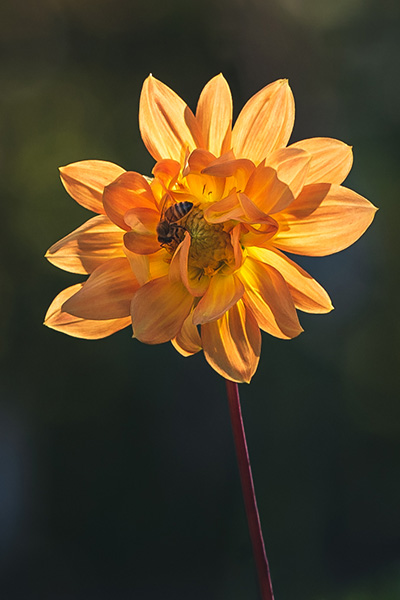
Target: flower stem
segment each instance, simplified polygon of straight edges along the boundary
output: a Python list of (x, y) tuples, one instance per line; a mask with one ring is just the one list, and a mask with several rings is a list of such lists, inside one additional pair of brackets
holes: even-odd
[(261, 593), (262, 600), (274, 600), (268, 560), (266, 554), (257, 505), (250, 462), (244, 429), (239, 396), (238, 384), (227, 380), (226, 382), (228, 399), (234, 439), (243, 494), (249, 529), (253, 550)]

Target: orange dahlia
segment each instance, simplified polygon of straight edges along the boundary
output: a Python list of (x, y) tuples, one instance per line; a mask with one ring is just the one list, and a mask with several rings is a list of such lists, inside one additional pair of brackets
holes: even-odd
[(304, 270), (283, 252), (317, 257), (338, 252), (355, 242), (370, 225), (376, 209), (369, 201), (341, 184), (352, 167), (352, 147), (332, 138), (310, 138), (287, 146), (294, 123), (294, 99), (287, 80), (279, 80), (263, 88), (246, 103), (232, 129), (232, 100), (229, 86), (221, 74), (207, 83), (200, 96), (195, 116), (179, 95), (150, 75), (144, 83), (140, 101), (139, 122), (143, 141), (156, 162), (151, 178), (107, 162), (91, 160), (74, 163), (60, 169), (62, 182), (70, 195), (81, 205), (99, 214), (51, 247), (45, 255), (51, 263), (68, 271), (90, 275), (86, 282), (66, 289), (55, 298), (46, 315), (45, 325), (70, 335), (90, 339), (105, 337), (131, 324), (134, 337), (147, 344), (170, 342), (184, 357), (203, 350), (208, 363), (225, 378), (237, 382), (249, 382), (258, 365), (261, 343), (260, 329), (282, 339), (294, 338), (302, 332), (296, 309), (311, 313), (327, 313), (333, 308), (327, 292)]

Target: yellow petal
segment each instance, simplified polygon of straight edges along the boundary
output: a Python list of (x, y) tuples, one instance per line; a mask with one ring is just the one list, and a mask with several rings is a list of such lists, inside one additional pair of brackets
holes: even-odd
[(239, 301), (218, 320), (202, 325), (201, 330), (201, 338), (205, 356), (210, 365), (223, 377), (232, 381), (249, 383), (256, 370), (260, 356), (261, 344), (261, 335), (255, 318), (245, 306), (243, 302)]
[(353, 161), (352, 147), (338, 140), (330, 138), (309, 138), (292, 144), (289, 148), (294, 148), (303, 149), (311, 155), (310, 169), (307, 175), (306, 184), (319, 183), (329, 183), (340, 184), (344, 181), (351, 169)]
[(122, 235), (122, 231), (105, 216), (99, 215), (89, 220), (74, 231), (53, 245), (47, 252), (45, 256), (51, 263), (60, 268), (70, 272), (85, 274), (90, 273), (109, 259), (124, 256)]
[(262, 89), (249, 100), (240, 113), (233, 129), (232, 138), (232, 145), (236, 158), (248, 158), (258, 165), (269, 154), (279, 148), (286, 146), (292, 132), (294, 121), (294, 99), (287, 80), (278, 80)]
[(313, 184), (305, 186), (299, 197), (284, 211), (274, 216), (280, 227), (279, 231), (273, 241), (274, 245), (282, 250), (297, 254), (313, 256), (322, 256), (332, 254), (346, 248), (356, 241), (365, 231), (371, 223), (377, 209), (367, 200), (353, 191), (341, 186), (332, 184)]
[(267, 264), (275, 268), (283, 277), (287, 284), (295, 304), (296, 308), (311, 313), (325, 313), (330, 312), (333, 308), (329, 297), (327, 293), (318, 282), (314, 279), (302, 268), (282, 253), (275, 249), (269, 248), (254, 248), (248, 248), (248, 255), (257, 260)]
[(64, 303), (81, 289), (84, 284), (76, 284), (62, 291), (53, 301), (46, 314), (44, 324), (48, 327), (74, 337), (86, 339), (100, 339), (108, 336), (128, 326), (131, 321), (130, 317), (116, 319), (102, 320), (92, 320), (84, 319), (74, 316), (63, 311), (62, 307)]
[(177, 336), (192, 307), (193, 299), (184, 286), (179, 282), (171, 283), (167, 276), (150, 281), (138, 290), (134, 296), (131, 305), (131, 313), (134, 337), (145, 343), (152, 344), (162, 343), (171, 340)]
[(130, 230), (124, 219), (125, 214), (131, 209), (142, 207), (149, 208), (154, 210), (157, 208), (155, 200), (149, 184), (145, 178), (140, 174), (135, 172), (126, 172), (112, 183), (105, 188), (103, 198), (104, 209), (108, 217), (117, 225), (122, 229)]
[(123, 173), (124, 169), (110, 162), (98, 160), (87, 160), (70, 164), (59, 169), (62, 182), (65, 188), (72, 198), (84, 207), (97, 213), (104, 214), (102, 199), (104, 187), (108, 185)]
[(260, 328), (274, 336), (285, 339), (296, 337), (303, 331), (299, 323), (293, 300), (287, 285), (281, 274), (274, 268), (256, 261), (248, 257), (240, 271), (240, 277), (245, 286), (244, 302), (251, 308)]
[(143, 141), (146, 147), (155, 160), (170, 158), (182, 162), (187, 148), (191, 151), (198, 147), (204, 147), (200, 130), (195, 117), (184, 101), (167, 86), (150, 75), (144, 82), (140, 99), (139, 116), (139, 125)]
[(101, 320), (127, 317), (130, 313), (130, 302), (139, 285), (129, 265), (129, 261), (125, 258), (115, 258), (102, 265), (95, 270), (84, 284), (81, 290), (63, 304), (62, 310), (78, 317), (86, 319), (97, 319)]
[(228, 84), (224, 77), (220, 74), (209, 81), (206, 85), (201, 93), (197, 107), (196, 115), (203, 137), (205, 148), (218, 157), (230, 148), (232, 119), (232, 99), (230, 89)]
[(156, 228), (159, 222), (160, 216), (158, 212), (152, 209), (139, 207), (140, 208), (131, 209), (125, 214), (124, 219), (128, 226), (131, 227), (131, 231), (124, 235), (124, 244), (130, 251), (139, 254), (151, 254), (160, 250), (160, 244), (157, 238)]
[(227, 275), (227, 276), (216, 274), (211, 279), (207, 290), (195, 308), (193, 315), (193, 323), (197, 325), (218, 319), (238, 301), (243, 296), (244, 290), (244, 286), (236, 275)]
[(171, 341), (176, 350), (185, 357), (190, 356), (198, 352), (202, 349), (200, 336), (197, 328), (192, 321), (192, 314), (191, 312), (184, 322), (182, 327), (177, 336), (173, 339)]

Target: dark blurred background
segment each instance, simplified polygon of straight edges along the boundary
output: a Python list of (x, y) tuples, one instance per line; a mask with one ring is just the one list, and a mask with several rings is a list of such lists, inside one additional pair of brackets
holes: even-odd
[(137, 121), (141, 84), (150, 71), (175, 90), (194, 108), (203, 84), (222, 71), (231, 85), (236, 112), (253, 93), (277, 78), (288, 77), (296, 98), (297, 118), (292, 141), (313, 136), (334, 136), (354, 146), (355, 165), (346, 183), (381, 208), (372, 227), (355, 246), (333, 257), (300, 260), (329, 292), (336, 308), (330, 315), (300, 315), (305, 332), (295, 341), (283, 342), (264, 335), (260, 367), (251, 385), (240, 388), (260, 510), (277, 600), (397, 600), (400, 596), (400, 548), (399, 265), (400, 3), (396, 0), (183, 0), (4, 0), (0, 5), (0, 281), (0, 597), (5, 600), (188, 600), (249, 600), (259, 598), (240, 489), (223, 380), (210, 369), (201, 354), (184, 360), (168, 343), (154, 348), (132, 340), (129, 329), (99, 342), (79, 341), (41, 326), (48, 304), (59, 291), (83, 278), (55, 269), (42, 258), (47, 248), (91, 216), (64, 193), (56, 167), (82, 159), (100, 158), (149, 175), (153, 162), (141, 142)]

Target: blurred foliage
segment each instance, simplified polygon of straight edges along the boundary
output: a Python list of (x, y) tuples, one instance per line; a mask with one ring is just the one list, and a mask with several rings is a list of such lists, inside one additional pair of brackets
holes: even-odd
[(400, 81), (400, 4), (394, 0), (247, 0), (221, 0), (190, 3), (179, 0), (38, 0), (34, 3), (5, 0), (0, 4), (0, 186), (3, 208), (0, 223), (0, 393), (0, 588), (2, 599), (178, 599), (239, 600), (257, 597), (257, 586), (247, 532), (222, 380), (207, 366), (202, 355), (183, 360), (168, 344), (152, 348), (131, 340), (128, 329), (100, 342), (79, 341), (43, 328), (42, 322), (47, 306), (61, 289), (81, 279), (53, 268), (41, 257), (52, 243), (81, 224), (89, 215), (66, 195), (56, 175), (59, 165), (87, 158), (102, 158), (148, 174), (153, 164), (140, 139), (136, 116), (141, 85), (149, 71), (178, 92), (193, 107), (207, 79), (222, 71), (231, 84), (236, 112), (253, 93), (276, 78), (289, 77), (296, 97), (297, 117), (293, 140), (315, 136), (333, 136), (354, 145), (355, 165), (347, 183), (381, 208), (373, 226), (355, 246), (335, 256), (301, 261), (331, 294), (336, 310), (327, 316), (300, 315), (306, 333), (290, 343), (264, 337), (261, 364), (251, 386), (240, 386), (258, 497), (277, 600), (395, 600), (400, 597), (400, 515), (399, 458), (400, 454), (398, 272)]

